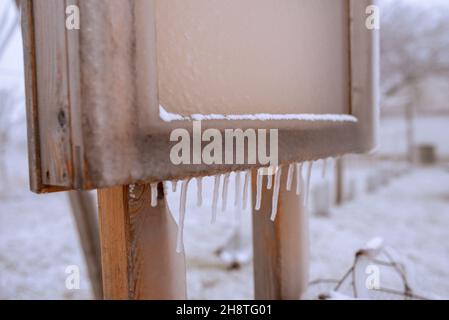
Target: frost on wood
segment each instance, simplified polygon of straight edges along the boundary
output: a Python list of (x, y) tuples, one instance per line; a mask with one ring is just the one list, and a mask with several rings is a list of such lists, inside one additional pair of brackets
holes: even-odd
[(227, 115), (221, 114), (194, 114), (187, 116), (169, 112), (161, 105), (159, 107), (159, 118), (165, 122), (184, 121), (205, 121), (218, 120), (241, 121), (259, 121), (282, 120), (292, 120), (314, 122), (322, 121), (333, 122), (358, 122), (358, 119), (354, 116), (342, 114), (270, 114), (266, 113), (233, 115), (231, 114)]

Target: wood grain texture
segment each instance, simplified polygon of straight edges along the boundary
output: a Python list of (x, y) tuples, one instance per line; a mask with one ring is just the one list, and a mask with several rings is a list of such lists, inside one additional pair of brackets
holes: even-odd
[(184, 254), (176, 254), (176, 233), (177, 227), (170, 214), (161, 187), (159, 192), (158, 205), (155, 209), (150, 205), (151, 191), (150, 185), (135, 185), (130, 192), (127, 186), (98, 190), (99, 199), (104, 293), (105, 299), (133, 299), (137, 300), (156, 299), (186, 299), (185, 267)]
[(41, 170), (39, 128), (37, 104), (36, 70), (35, 51), (34, 17), (32, 2), (29, 0), (22, 0), (21, 4), (22, 20), (22, 30), (24, 57), (25, 82), (26, 102), (27, 128), (28, 152), (30, 186), (31, 190), (37, 192), (43, 189), (42, 177)]
[[(309, 251), (308, 222), (306, 212), (303, 206), (303, 197), (296, 196), (296, 190), (287, 191), (285, 187), (286, 175), (284, 171), (278, 205), (278, 214), (275, 222), (270, 220), (272, 205), (272, 190), (266, 190), (266, 184), (267, 180), (265, 176), (261, 210), (253, 212), (254, 281), (255, 285), (255, 300), (299, 300), (307, 288), (309, 264)], [(256, 186), (257, 172), (253, 170), (252, 181), (253, 209), (256, 202)], [(297, 185), (294, 180), (293, 185)]]
[[(53, 2), (23, 0), (32, 10), (25, 9), (24, 27), (32, 22), (31, 33), (24, 32), (25, 52), (28, 57), (27, 84), (28, 115), (32, 190), (39, 192), (49, 191), (48, 186), (56, 186), (63, 189), (93, 189), (133, 183), (146, 183), (195, 177), (257, 168), (261, 165), (175, 165), (170, 162), (170, 151), (174, 143), (169, 143), (169, 132), (180, 127), (191, 128), (191, 123), (163, 123), (159, 122), (155, 65), (154, 16), (151, 11), (155, 0), (66, 0), (58, 2), (58, 6), (49, 6)], [(351, 83), (347, 85), (351, 93), (351, 113), (359, 119), (358, 123), (314, 123), (291, 121), (254, 121), (249, 125), (253, 128), (279, 128), (279, 156), (280, 164), (312, 160), (351, 153), (367, 152), (375, 145), (378, 114), (377, 88), (378, 74), (378, 32), (365, 28), (365, 9), (374, 0), (347, 0), (350, 4), (349, 34), (351, 46)], [(77, 31), (65, 31), (64, 11), (59, 9), (63, 3), (79, 5), (81, 14), (81, 29)], [(249, 126), (238, 122), (209, 121), (202, 127), (224, 129)], [(48, 47), (40, 53), (33, 49), (34, 43)], [(54, 105), (66, 110), (69, 105), (69, 114), (54, 109)], [(67, 126), (63, 129), (59, 120), (67, 120)], [(159, 128), (148, 124), (151, 117), (151, 124), (160, 123)], [(40, 8), (36, 13), (31, 3)], [(55, 30), (47, 30), (51, 24)], [(37, 39), (31, 40), (30, 33)], [(65, 34), (66, 45), (62, 42)], [(148, 17), (142, 13), (148, 11)]]
[(63, 1), (53, 0), (33, 1), (34, 29), (36, 39), (35, 46), (37, 98), (38, 110), (40, 147), (41, 169), (43, 184), (71, 188), (73, 171), (72, 162), (69, 100), (68, 85), (69, 81), (68, 76), (65, 19), (65, 6)]
[(103, 299), (103, 288), (101, 262), (100, 237), (98, 225), (97, 210), (95, 202), (92, 195), (88, 192), (82, 191), (71, 191), (68, 194), (73, 214), (78, 231), (79, 239), (82, 247), (94, 297), (97, 300)]

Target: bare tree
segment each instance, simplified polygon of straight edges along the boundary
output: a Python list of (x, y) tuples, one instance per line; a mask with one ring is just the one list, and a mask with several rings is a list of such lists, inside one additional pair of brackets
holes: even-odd
[(420, 85), (427, 79), (431, 77), (449, 76), (449, 6), (441, 5), (418, 5), (410, 1), (398, 0), (383, 0), (382, 6), (381, 53), (381, 64), (382, 78), (381, 91), (384, 101), (400, 95), (404, 98), (404, 109), (407, 126), (406, 135), (409, 156), (411, 160), (414, 141), (414, 116), (416, 104), (420, 96)]
[[(12, 108), (15, 106), (17, 102), (13, 96), (12, 90), (3, 88), (0, 88), (0, 184), (7, 185), (6, 153), (6, 148), (8, 144), (9, 137), (9, 133), (12, 123)], [(19, 15), (18, 13), (19, 5), (18, 1), (11, 1), (1, 8), (0, 9), (0, 60), (4, 53), (14, 33), (17, 29), (19, 24)], [(11, 16), (11, 10), (14, 10), (14, 14)]]

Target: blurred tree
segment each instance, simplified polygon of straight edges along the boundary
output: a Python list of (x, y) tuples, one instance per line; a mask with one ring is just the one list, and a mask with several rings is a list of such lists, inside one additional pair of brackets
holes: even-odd
[(0, 89), (0, 185), (7, 186), (7, 171), (5, 159), (6, 152), (6, 148), (8, 143), (9, 137), (9, 131), (11, 127), (12, 121), (10, 115), (10, 108), (8, 108), (8, 104), (10, 106), (14, 103), (12, 98), (11, 91), (7, 89)]
[(414, 144), (414, 116), (416, 105), (421, 96), (420, 85), (427, 79), (434, 77), (447, 77), (449, 73), (449, 5), (443, 3), (419, 4), (415, 1), (395, 0), (385, 0), (381, 2), (382, 9), (381, 48), (381, 69), (382, 77), (381, 86), (382, 102), (401, 96), (407, 125), (406, 136), (409, 160), (411, 160)]
[[(13, 1), (9, 1), (3, 4), (7, 4), (0, 8), (0, 59), (7, 48), (9, 42), (12, 37), (18, 26), (20, 21), (18, 11), (18, 2)], [(11, 10), (15, 10), (12, 15)]]

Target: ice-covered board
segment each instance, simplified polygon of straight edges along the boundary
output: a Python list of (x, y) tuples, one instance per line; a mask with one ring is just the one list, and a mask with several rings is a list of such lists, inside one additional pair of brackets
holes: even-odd
[[(261, 167), (260, 162), (205, 163), (201, 156), (195, 161), (194, 138), (195, 122), (201, 136), (208, 129), (216, 129), (224, 134), (227, 129), (269, 129), (278, 131), (279, 165), (371, 150), (375, 143), (377, 108), (378, 31), (366, 27), (372, 0), (103, 0), (64, 1), (50, 0), (46, 2), (23, 0), (23, 26), (27, 75), (27, 93), (31, 186), (36, 192), (81, 188), (86, 189), (141, 182), (154, 182)], [(175, 164), (170, 157), (174, 142), (169, 139), (175, 129), (186, 129), (192, 139), (191, 163)], [(67, 6), (78, 6), (81, 20), (80, 29), (66, 29)], [(195, 141), (202, 149), (207, 141)]]

